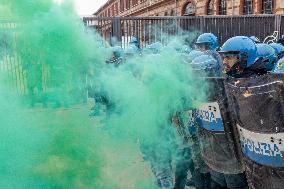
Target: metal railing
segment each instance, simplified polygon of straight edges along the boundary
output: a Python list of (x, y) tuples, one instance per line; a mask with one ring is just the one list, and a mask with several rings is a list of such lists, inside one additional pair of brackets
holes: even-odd
[[(230, 37), (238, 35), (254, 35), (260, 39), (261, 41), (266, 40), (266, 42), (274, 42), (284, 35), (284, 15), (252, 15), (248, 16), (213, 16), (191, 17), (116, 17), (112, 18), (106, 17), (88, 17), (82, 18), (87, 27), (95, 28), (99, 32), (108, 43), (113, 44), (118, 41), (125, 49), (129, 43), (130, 36), (136, 36), (140, 41), (141, 48), (146, 46), (146, 45), (156, 41), (162, 42), (169, 40), (168, 35), (179, 35), (183, 34), (187, 35), (193, 32), (212, 32), (218, 36), (221, 44)], [(7, 83), (18, 93), (23, 95), (28, 93), (28, 77), (25, 65), (22, 61), (16, 49), (17, 29), (20, 26), (14, 22), (4, 21), (0, 21), (0, 70), (5, 70), (7, 74)], [(40, 68), (42, 72), (41, 78), (43, 91), (48, 91), (51, 86), (49, 81), (50, 75), (48, 66), (43, 64)]]
[(19, 94), (26, 94), (27, 91), (26, 74), (22, 65), (21, 59), (20, 58), (16, 52), (15, 47), (16, 49), (16, 40), (17, 36), (16, 33), (16, 29), (18, 26), (18, 24), (14, 22), (6, 21), (0, 21), (0, 71), (4, 72), (6, 73), (5, 78), (6, 83), (10, 88), (14, 90)]
[(161, 36), (165, 34), (168, 35), (178, 35), (185, 32), (211, 32), (218, 36), (221, 44), (225, 42), (229, 38), (237, 35), (256, 36), (262, 41), (268, 36), (272, 35), (274, 31), (278, 31), (277, 39), (283, 35), (284, 35), (284, 15), (248, 15), (244, 16), (211, 16), (189, 17), (174, 17), (170, 16), (160, 17), (87, 17), (83, 18), (84, 23), (88, 26), (96, 29), (103, 37), (107, 41), (112, 44), (112, 38), (114, 38), (122, 44), (122, 46), (126, 46), (131, 35), (139, 38), (142, 47), (157, 40), (163, 42)]

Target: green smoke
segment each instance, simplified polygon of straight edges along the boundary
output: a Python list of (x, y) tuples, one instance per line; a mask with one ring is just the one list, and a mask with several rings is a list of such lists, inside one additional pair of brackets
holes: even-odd
[[(155, 151), (156, 147), (169, 150), (175, 154), (175, 139), (172, 135), (170, 119), (175, 112), (195, 107), (196, 102), (203, 100), (205, 88), (203, 81), (196, 76), (182, 60), (181, 55), (175, 52), (176, 42), (170, 43), (162, 50), (161, 55), (146, 54), (130, 58), (123, 65), (116, 68), (105, 65), (105, 61), (110, 57), (111, 51), (101, 46), (100, 37), (92, 31), (85, 28), (82, 22), (75, 14), (71, 2), (67, 1), (60, 5), (53, 4), (51, 0), (2, 0), (0, 6), (0, 18), (15, 23), (16, 27), (10, 30), (1, 28), (1, 35), (0, 66), (6, 70), (1, 81), (1, 95), (0, 124), (2, 128), (1, 138), (5, 141), (1, 147), (1, 172), (0, 187), (5, 188), (94, 188), (99, 189), (118, 188), (156, 188), (154, 179), (150, 172), (150, 164), (143, 160), (140, 150), (141, 145), (145, 144), (151, 155), (157, 155)], [(87, 100), (86, 80), (94, 80), (98, 91), (109, 99), (113, 107), (107, 110), (105, 115), (97, 119), (88, 119), (89, 107), (81, 103)], [(20, 96), (11, 93), (20, 87)], [(10, 74), (12, 69), (16, 76)], [(166, 155), (161, 152), (160, 156)]]
[(98, 189), (100, 175), (98, 170), (102, 162), (97, 154), (98, 146), (98, 141), (102, 140), (95, 130), (94, 124), (87, 118), (88, 112), (80, 107), (67, 110), (41, 109), (25, 109), (18, 100), (19, 98), (11, 93), (1, 83), (1, 94), (0, 98), (1, 106), (0, 110), (1, 140), (0, 151), (1, 149), (0, 161), (1, 159), (0, 167), (1, 173), (0, 186), (4, 188), (87, 188), (93, 186)]
[[(0, 165), (1, 173), (0, 188), (91, 188), (101, 188), (102, 184), (100, 172), (102, 165), (102, 158), (98, 153), (102, 136), (96, 128), (96, 124), (88, 116), (89, 111), (87, 105), (79, 105), (86, 99), (86, 90), (85, 83), (87, 70), (94, 64), (99, 67), (101, 62), (108, 56), (108, 52), (102, 53), (96, 42), (98, 36), (85, 28), (82, 22), (74, 13), (71, 2), (60, 5), (53, 4), (51, 0), (41, 1), (18, 0), (12, 1), (1, 1), (0, 7), (6, 11), (0, 13), (0, 17), (5, 19), (1, 24), (1, 59), (0, 63), (1, 75), (0, 117), (1, 133), (1, 161)], [(63, 107), (70, 107), (66, 109), (53, 109), (53, 107)], [(33, 108), (27, 109), (26, 103)], [(16, 96), (15, 91), (19, 93)]]
[(184, 64), (181, 54), (177, 53), (171, 43), (165, 47), (159, 55), (155, 54), (145, 54), (141, 56), (135, 56), (131, 58), (123, 65), (117, 68), (107, 68), (103, 71), (99, 80), (104, 81), (104, 90), (107, 91), (108, 97), (111, 103), (114, 104), (115, 108), (107, 120), (111, 126), (118, 125), (117, 127), (123, 131), (128, 131), (136, 137), (142, 134), (149, 135), (153, 134), (149, 129), (154, 132), (153, 138), (159, 130), (159, 125), (167, 125), (169, 119), (175, 112), (193, 108), (195, 107), (194, 102), (199, 102), (203, 100), (205, 96), (206, 85), (202, 85), (203, 80), (195, 74), (190, 68), (188, 64)]
[(41, 154), (36, 153), (43, 147), (46, 142), (46, 137), (40, 128), (36, 128), (34, 117), (28, 116), (27, 117), (28, 113), (19, 108), (18, 103), (17, 96), (15, 96), (6, 89), (3, 85), (2, 80), (2, 76), (5, 76), (3, 72), (1, 72), (0, 99), (0, 105), (1, 103), (0, 111), (1, 143), (0, 148), (1, 152), (0, 159), (1, 160), (0, 167), (1, 173), (0, 186), (4, 188), (20, 188), (23, 186), (33, 185), (33, 181), (28, 181), (28, 178), (32, 176), (31, 172), (34, 165), (38, 163), (38, 159)]
[[(191, 70), (189, 65), (184, 63), (182, 54), (176, 52), (176, 38), (163, 48), (160, 54), (151, 54), (135, 55), (127, 59), (125, 63), (118, 67), (106, 67), (97, 80), (103, 81), (102, 94), (108, 99), (109, 107), (106, 111), (106, 116), (104, 122), (104, 128), (110, 131), (112, 137), (126, 142), (133, 143), (138, 140), (142, 153), (149, 162), (155, 162), (164, 166), (172, 159), (176, 158), (177, 145), (171, 122), (172, 116), (177, 112), (188, 110), (197, 107), (198, 103), (204, 100), (206, 95), (206, 85), (203, 79), (202, 79)], [(119, 147), (118, 153), (122, 150)]]

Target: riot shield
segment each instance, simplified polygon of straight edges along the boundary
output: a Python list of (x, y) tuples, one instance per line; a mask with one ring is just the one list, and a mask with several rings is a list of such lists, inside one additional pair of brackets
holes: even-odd
[(243, 172), (237, 146), (234, 142), (236, 137), (234, 134), (234, 127), (235, 123), (231, 116), (228, 104), (228, 100), (225, 91), (224, 78), (218, 77), (206, 77), (208, 88), (208, 96), (207, 101), (202, 103), (199, 107), (194, 110), (194, 115), (196, 123), (198, 127), (198, 136), (200, 141), (201, 149), (201, 153), (203, 158), (205, 162), (209, 167), (215, 171), (226, 174), (237, 174)]
[[(207, 102), (201, 104), (198, 108), (194, 110), (194, 114), (195, 120), (200, 127), (209, 131), (218, 132), (224, 132), (224, 127), (223, 123), (219, 104), (221, 103), (224, 104), (226, 100), (224, 91), (223, 78), (212, 77), (210, 78), (206, 78), (209, 89), (208, 90), (208, 97)], [(225, 116), (224, 114), (223, 117)]]
[(254, 78), (238, 79), (229, 79), (226, 84), (227, 91), (230, 101), (230, 105), (232, 108), (236, 118), (240, 144), (241, 149), (245, 157), (261, 165), (275, 167), (284, 167), (284, 125), (283, 127), (284, 119), (283, 111), (284, 79), (284, 74), (268, 74)]

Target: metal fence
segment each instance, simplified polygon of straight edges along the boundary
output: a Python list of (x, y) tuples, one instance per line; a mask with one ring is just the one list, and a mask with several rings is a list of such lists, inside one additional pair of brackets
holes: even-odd
[[(58, 90), (59, 86), (53, 81), (55, 77), (50, 64), (40, 61), (29, 60), (27, 55), (26, 59), (22, 55), (26, 51), (19, 48), (19, 31), (21, 31), (21, 25), (17, 23), (9, 21), (0, 21), (0, 71), (1, 83), (3, 80), (6, 87), (20, 95), (37, 95), (42, 94), (42, 95), (54, 93), (55, 90)], [(68, 80), (65, 87), (68, 91), (74, 90), (74, 86), (70, 83), (74, 81)], [(84, 80), (86, 75), (82, 75), (80, 79)], [(82, 81), (82, 85), (87, 85), (88, 84)], [(87, 86), (79, 86), (85, 89)], [(79, 90), (77, 88), (77, 93)]]
[[(258, 16), (253, 15), (249, 16), (213, 16), (191, 17), (116, 17), (112, 18), (106, 17), (101, 17), (97, 18), (93, 17), (85, 17), (83, 20), (88, 27), (94, 28), (99, 32), (108, 43), (113, 44), (117, 40), (125, 49), (128, 45), (130, 36), (135, 36), (139, 38), (141, 47), (143, 47), (150, 43), (157, 41), (163, 42), (169, 40), (168, 35), (179, 35), (197, 32), (211, 32), (217, 35), (222, 43), (230, 37), (238, 35), (255, 35), (262, 41), (270, 42), (275, 41), (284, 35), (284, 15), (262, 15)], [(7, 82), (14, 90), (23, 95), (28, 93), (28, 85), (26, 69), (16, 49), (17, 44), (16, 41), (17, 37), (16, 30), (19, 25), (15, 23), (7, 21), (0, 21), (0, 70), (5, 70), (7, 74)], [(48, 67), (43, 64), (41, 67), (42, 73), (41, 78), (43, 90), (48, 91), (50, 87), (48, 81), (50, 76)]]
[(22, 65), (21, 60), (17, 53), (16, 52), (15, 47), (16, 49), (16, 40), (17, 36), (16, 33), (16, 29), (19, 25), (14, 22), (6, 21), (0, 21), (0, 71), (5, 71), (6, 74), (5, 77), (6, 84), (13, 89), (19, 94), (25, 94), (27, 91), (27, 87), (26, 74)]
[(211, 16), (189, 17), (87, 17), (83, 18), (84, 23), (88, 26), (96, 29), (103, 37), (107, 41), (112, 45), (114, 38), (121, 43), (123, 47), (127, 46), (130, 36), (135, 36), (139, 38), (142, 47), (155, 41), (160, 41), (162, 42), (168, 38), (161, 36), (166, 35), (179, 35), (188, 32), (211, 32), (218, 36), (221, 44), (225, 42), (230, 37), (238, 35), (256, 36), (262, 41), (264, 41), (268, 35), (274, 41), (284, 35), (284, 15), (249, 15), (247, 16)]
[[(21, 56), (17, 50), (17, 36), (20, 25), (19, 23), (8, 21), (0, 21), (0, 68), (1, 74), (5, 74), (5, 81), (9, 88), (21, 95), (26, 95), (29, 89), (28, 78), (31, 76), (27, 74), (27, 69), (35, 66), (30, 63), (23, 63)], [(39, 64), (41, 65), (37, 65), (38, 69), (42, 73), (37, 75), (41, 76), (38, 79), (41, 84), (42, 89), (44, 92), (48, 91), (48, 81), (50, 76), (49, 73), (49, 67), (43, 64)]]

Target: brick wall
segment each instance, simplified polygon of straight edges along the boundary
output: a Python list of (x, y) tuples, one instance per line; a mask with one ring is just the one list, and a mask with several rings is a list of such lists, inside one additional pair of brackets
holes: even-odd
[[(206, 15), (207, 13), (208, 0), (128, 0), (124, 0), (124, 11), (121, 12), (121, 0), (110, 0), (94, 14), (97, 16), (157, 16), (171, 16), (171, 14), (179, 16), (182, 16), (185, 10), (186, 5), (190, 2), (194, 4), (196, 8), (195, 16), (199, 16)], [(227, 10), (226, 8), (227, 15), (237, 15), (242, 14), (243, 9), (242, 9), (245, 0), (226, 0)], [(284, 0), (274, 0), (275, 7), (273, 12), (277, 14), (284, 14)], [(262, 0), (254, 0), (253, 3), (254, 10), (253, 13), (256, 14), (261, 14), (262, 10)], [(219, 9), (218, 5), (220, 0), (211, 0), (214, 2), (213, 11), (213, 15), (218, 15), (218, 9)], [(111, 11), (113, 10), (112, 6), (117, 7), (117, 11)], [(128, 4), (129, 9), (126, 8)], [(115, 5), (117, 2), (117, 6)], [(128, 1), (129, 3), (125, 2)]]

